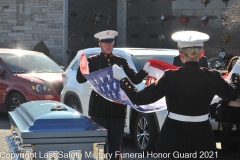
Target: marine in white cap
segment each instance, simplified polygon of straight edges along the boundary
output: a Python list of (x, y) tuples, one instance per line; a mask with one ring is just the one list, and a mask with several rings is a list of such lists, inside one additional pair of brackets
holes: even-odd
[[(124, 123), (126, 112), (125, 114), (126, 105), (120, 104), (113, 102), (109, 101), (93, 90), (90, 97), (89, 108), (88, 114), (94, 122), (100, 125), (108, 130), (108, 140), (106, 146), (106, 150), (112, 157), (108, 160), (119, 160), (121, 155), (116, 153), (121, 152), (121, 146), (124, 127)], [(122, 67), (131, 81), (135, 84), (140, 84), (147, 75), (147, 69), (150, 65), (146, 63), (145, 67), (136, 73), (130, 66), (126, 60), (126, 59), (117, 55), (112, 53), (115, 40), (115, 37), (119, 34), (113, 30), (107, 30), (98, 33), (93, 36), (99, 40), (99, 45), (101, 48), (101, 53), (88, 57), (88, 62), (89, 72), (94, 72), (114, 65), (115, 64)], [(76, 78), (79, 83), (83, 83), (87, 81), (78, 68)]]
[[(178, 42), (178, 45), (179, 51), (186, 55), (187, 57), (192, 58), (193, 58), (194, 55), (198, 55), (195, 53), (201, 51), (199, 62), (201, 67), (209, 68), (210, 69), (208, 62), (208, 59), (205, 55), (204, 57), (203, 42), (208, 40), (209, 38), (209, 36), (207, 34), (195, 31), (183, 31), (181, 32), (177, 32), (172, 35), (172, 39), (177, 42)], [(176, 56), (175, 56), (173, 60), (173, 65), (180, 67), (182, 67), (184, 64), (183, 60), (180, 55)]]
[[(226, 100), (235, 100), (239, 95), (238, 89), (233, 85), (228, 84), (220, 75), (218, 71), (208, 69), (200, 66), (198, 61), (201, 56), (203, 48), (203, 43), (210, 38), (207, 34), (195, 31), (183, 31), (172, 34), (172, 37), (174, 41), (178, 42), (179, 54), (184, 62), (184, 66), (174, 70), (166, 70), (161, 78), (152, 84), (139, 91), (131, 82), (127, 77), (122, 69), (117, 66), (113, 66), (113, 77), (121, 81), (121, 87), (125, 92), (133, 103), (139, 105), (149, 104), (155, 102), (164, 97), (165, 97), (167, 106), (167, 113), (166, 118), (162, 126), (156, 142), (155, 152), (164, 153), (168, 154), (167, 159), (199, 159), (202, 152), (207, 153), (213, 153), (211, 157), (204, 157), (204, 159), (213, 159), (218, 158), (218, 154), (216, 151), (216, 144), (209, 118), (209, 110), (212, 99), (216, 95)], [(238, 75), (235, 83), (240, 83)], [(165, 159), (165, 157), (159, 157), (161, 158)]]
[(184, 64), (186, 62), (184, 61), (183, 60), (183, 56), (184, 56), (188, 57), (185, 59), (193, 60), (200, 59), (204, 54), (203, 46), (205, 41), (209, 40), (209, 36), (206, 34), (201, 32), (195, 31), (180, 31), (182, 32), (177, 32), (172, 35), (172, 39), (177, 42), (178, 42), (178, 48), (180, 53), (180, 57)]

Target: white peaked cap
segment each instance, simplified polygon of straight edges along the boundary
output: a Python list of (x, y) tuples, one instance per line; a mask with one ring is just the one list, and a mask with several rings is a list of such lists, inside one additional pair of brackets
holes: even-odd
[(118, 32), (113, 30), (105, 30), (107, 31), (102, 31), (95, 34), (94, 37), (98, 39), (100, 40), (98, 41), (104, 40), (108, 40), (106, 41), (111, 40), (109, 41), (113, 40), (114, 42), (114, 38), (118, 35)]
[(198, 46), (202, 47), (203, 46), (203, 42), (207, 41), (208, 39), (209, 41), (209, 35), (206, 34), (201, 32), (195, 31), (179, 31), (181, 32), (177, 32), (172, 35), (172, 39), (177, 42), (178, 42), (178, 44), (179, 48), (183, 48), (190, 47)]

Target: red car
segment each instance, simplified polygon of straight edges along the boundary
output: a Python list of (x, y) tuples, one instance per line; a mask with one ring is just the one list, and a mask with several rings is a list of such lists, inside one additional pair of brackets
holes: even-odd
[(54, 61), (44, 54), (39, 52), (23, 50), (11, 49), (0, 49), (0, 111), (6, 112), (14, 110), (17, 107), (22, 103), (30, 101), (39, 100), (51, 100), (60, 101), (60, 94), (63, 88), (62, 73), (64, 70), (56, 63)]

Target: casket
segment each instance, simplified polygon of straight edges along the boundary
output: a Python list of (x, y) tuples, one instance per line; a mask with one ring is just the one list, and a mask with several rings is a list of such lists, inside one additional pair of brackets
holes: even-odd
[(12, 134), (6, 137), (10, 148), (12, 158), (17, 160), (24, 159), (29, 160), (33, 159), (40, 160), (46, 159), (53, 160), (65, 160), (104, 159), (104, 148), (107, 138), (107, 130), (96, 124), (88, 117), (83, 115), (77, 111), (60, 102), (54, 101), (33, 101), (21, 104), (18, 108), (13, 111), (9, 112), (9, 118), (11, 125)]

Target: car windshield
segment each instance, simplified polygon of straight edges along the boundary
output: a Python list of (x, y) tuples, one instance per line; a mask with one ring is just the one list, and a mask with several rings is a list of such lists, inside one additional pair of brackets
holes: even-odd
[(134, 63), (137, 70), (138, 71), (143, 68), (143, 67), (147, 61), (147, 60), (154, 59), (162, 60), (162, 61), (172, 64), (173, 60), (173, 59), (175, 55), (133, 55), (133, 57), (132, 58)]
[(56, 63), (51, 59), (45, 55), (43, 54), (23, 54), (19, 55), (15, 54), (2, 54), (1, 57), (12, 73), (29, 73), (33, 72), (44, 73), (42, 72), (51, 73), (59, 73), (63, 72), (63, 69)]

